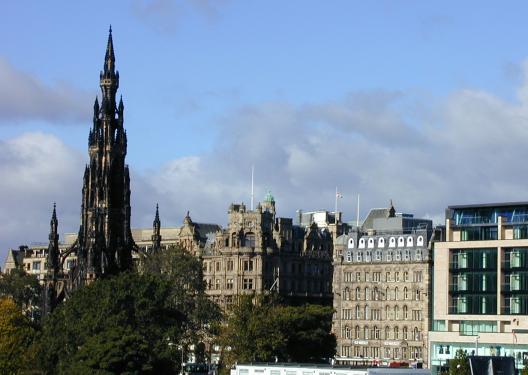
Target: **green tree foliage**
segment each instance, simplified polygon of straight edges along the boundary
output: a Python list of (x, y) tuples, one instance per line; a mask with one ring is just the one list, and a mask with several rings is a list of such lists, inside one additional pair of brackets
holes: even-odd
[(175, 306), (171, 297), (172, 287), (168, 281), (151, 275), (140, 275), (133, 273), (125, 273), (106, 279), (100, 279), (89, 285), (78, 290), (45, 319), (40, 344), (39, 362), (46, 374), (91, 374), (174, 373), (177, 369), (179, 361), (178, 352), (172, 344), (180, 339), (182, 325), (186, 319), (185, 315)]
[(40, 306), (41, 300), (41, 287), (37, 278), (32, 275), (28, 275), (23, 269), (12, 269), (9, 273), (0, 275), (0, 296), (6, 296), (11, 297), (14, 301), (21, 309), (25, 309), (29, 306)]
[(520, 375), (528, 375), (528, 365), (527, 365), (521, 370)]
[(462, 349), (458, 349), (455, 354), (455, 358), (449, 361), (449, 375), (470, 375), (470, 371), (469, 362), (467, 355)]
[(330, 333), (333, 310), (329, 307), (314, 305), (306, 305), (297, 307), (280, 305), (266, 297), (253, 298), (252, 296), (242, 296), (227, 320), (221, 335), (221, 343), (224, 348), (224, 360), (228, 366), (236, 362), (267, 361), (274, 361), (319, 362), (335, 355), (336, 337)]
[(203, 279), (203, 266), (200, 260), (179, 246), (172, 246), (167, 249), (145, 256), (142, 261), (142, 272), (146, 274), (159, 275), (169, 282), (172, 287), (171, 297), (176, 306), (188, 317), (184, 326), (184, 345), (193, 344), (197, 345), (201, 342), (206, 341), (217, 334), (222, 315), (218, 305), (211, 301), (205, 293), (205, 283)]
[(0, 374), (20, 374), (30, 364), (32, 352), (29, 349), (35, 337), (36, 333), (29, 320), (23, 315), (19, 306), (17, 306), (13, 299), (6, 297), (0, 297)]

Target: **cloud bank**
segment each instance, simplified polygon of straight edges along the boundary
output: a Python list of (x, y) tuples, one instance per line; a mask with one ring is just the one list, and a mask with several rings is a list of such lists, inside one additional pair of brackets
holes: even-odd
[[(357, 193), (361, 194), (362, 217), (370, 208), (386, 206), (391, 198), (397, 209), (441, 222), (444, 208), (452, 204), (526, 200), (528, 179), (525, 168), (528, 151), (525, 145), (528, 135), (528, 83), (526, 79), (518, 90), (517, 100), (511, 102), (480, 90), (460, 90), (436, 101), (434, 107), (414, 93), (379, 91), (357, 92), (333, 101), (296, 105), (286, 102), (270, 102), (241, 108), (219, 120), (221, 128), (214, 148), (205, 153), (171, 160), (143, 175), (132, 172), (132, 220), (135, 227), (151, 227), (156, 202), (160, 203), (162, 225), (179, 225), (188, 209), (195, 221), (225, 224), (227, 208), (232, 201), (250, 203), (251, 166), (255, 165), (256, 201), (261, 200), (269, 188), (275, 196), (279, 215), (293, 217), (295, 210), (333, 209), (336, 185), (344, 197), (338, 203), (347, 221), (355, 218)], [(70, 148), (54, 136), (32, 132), (0, 143), (0, 192), (2, 199), (1, 257), (7, 247), (37, 239), (46, 241), (51, 203), (57, 200), (61, 231), (77, 231), (83, 166), (86, 152), (80, 153)]]

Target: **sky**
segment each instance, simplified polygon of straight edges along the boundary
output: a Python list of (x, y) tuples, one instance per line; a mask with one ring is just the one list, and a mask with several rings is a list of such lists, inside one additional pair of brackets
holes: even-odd
[(468, 1), (344, 1), (148, 0), (71, 2), (59, 0), (45, 2), (22, 0), (3, 4), (0, 35), (0, 264), (10, 247), (47, 241), (52, 205), (56, 201), (60, 234), (78, 231), (83, 168), (88, 159), (87, 138), (91, 124), (93, 101), (99, 93), (99, 73), (103, 64), (109, 25), (112, 29), (128, 138), (127, 161), (131, 170), (132, 227), (150, 227), (159, 201), (162, 226), (180, 226), (187, 209), (194, 221), (226, 224), (228, 206), (233, 202), (250, 202), (252, 164), (255, 169), (255, 194), (257, 202), (269, 191), (274, 195), (279, 216), (294, 217), (296, 210), (334, 210), (336, 186), (343, 197), (337, 203), (346, 220), (355, 220), (359, 193), (361, 218), (372, 208), (387, 207), (391, 199), (397, 210), (442, 223), (447, 205), (528, 200), (526, 167), (528, 131), (528, 26), (525, 21), (528, 5), (525, 1), (494, 2)]

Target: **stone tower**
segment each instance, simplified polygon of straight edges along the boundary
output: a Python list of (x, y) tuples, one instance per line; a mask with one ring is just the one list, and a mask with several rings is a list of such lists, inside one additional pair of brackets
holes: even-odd
[(58, 222), (56, 212), (56, 206), (54, 203), (50, 226), (49, 243), (46, 258), (46, 273), (43, 291), (43, 314), (47, 315), (55, 308), (57, 304), (62, 298), (63, 287), (64, 283), (59, 280), (61, 268), (60, 265), (59, 237), (58, 232)]
[(76, 248), (78, 260), (71, 279), (71, 288), (76, 288), (100, 276), (119, 273), (132, 267), (132, 251), (135, 246), (131, 233), (130, 224), (131, 209), (130, 204), (130, 188), (129, 169), (125, 162), (127, 147), (127, 138), (123, 123), (124, 106), (121, 98), (116, 106), (116, 93), (119, 86), (119, 72), (115, 70), (115, 59), (111, 27), (110, 29), (103, 70), (100, 74), (101, 105), (96, 97), (94, 105), (93, 124), (88, 137), (89, 155), (89, 163), (85, 169), (82, 192), (81, 221)]

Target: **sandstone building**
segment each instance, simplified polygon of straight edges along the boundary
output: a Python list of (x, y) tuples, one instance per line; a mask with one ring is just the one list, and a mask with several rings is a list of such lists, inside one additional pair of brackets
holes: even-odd
[(408, 363), (427, 362), (427, 338), (429, 315), (431, 264), (431, 250), (432, 222), (428, 220), (418, 219), (406, 214), (397, 214), (391, 203), (390, 209), (372, 209), (361, 227), (351, 229), (349, 233), (339, 237), (335, 246), (333, 262), (334, 272), (333, 276), (334, 308), (333, 330), (338, 342), (336, 358), (337, 363), (363, 365), (386, 364), (395, 361), (404, 361)]

